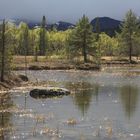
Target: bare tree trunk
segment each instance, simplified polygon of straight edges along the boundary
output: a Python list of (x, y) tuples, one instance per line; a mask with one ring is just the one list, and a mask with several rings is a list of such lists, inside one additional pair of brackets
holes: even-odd
[(28, 50), (27, 52), (28, 48), (27, 40), (24, 42), (25, 44), (24, 48), (25, 46), (24, 50), (24, 53), (25, 57), (24, 55), (25, 59), (24, 57), (25, 61), (25, 74), (27, 77), (27, 56)]
[(24, 47), (25, 51), (24, 54), (25, 52), (25, 74), (27, 77), (27, 56), (28, 50), (27, 52), (28, 48), (28, 45), (26, 41), (25, 42), (25, 49)]
[(27, 54), (25, 54), (25, 74), (27, 77)]
[(129, 47), (129, 62), (132, 63), (132, 34), (130, 30), (130, 34)]
[(132, 63), (132, 45), (130, 45), (129, 50), (129, 62)]
[(86, 41), (86, 33), (84, 33), (84, 35), (83, 42), (84, 40), (83, 45), (83, 50), (84, 62), (87, 63), (87, 54)]
[(2, 58), (1, 63), (1, 82), (4, 82), (4, 78), (5, 68), (5, 20), (3, 20), (2, 33), (2, 51), (1, 54), (2, 52), (1, 60)]
[(35, 53), (34, 54), (35, 58), (35, 62), (38, 62), (38, 50), (36, 46), (35, 48)]
[(29, 53), (29, 44), (28, 39), (29, 35), (28, 28), (27, 25), (24, 31), (24, 47), (25, 61), (25, 74), (27, 77), (27, 57)]

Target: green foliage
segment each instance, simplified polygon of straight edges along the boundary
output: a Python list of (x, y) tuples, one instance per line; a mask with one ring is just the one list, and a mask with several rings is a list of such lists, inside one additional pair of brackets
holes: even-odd
[(40, 30), (40, 38), (39, 47), (40, 55), (45, 55), (46, 54), (47, 42), (46, 29), (46, 20), (45, 16), (43, 16), (42, 21), (41, 27)]
[(29, 45), (29, 29), (27, 24), (22, 22), (21, 24), (20, 22), (19, 29), (19, 44), (18, 49), (19, 47), (19, 53), (22, 55), (29, 55), (31, 53), (31, 49)]
[(47, 52), (47, 56), (56, 55), (63, 55), (63, 57), (67, 57), (65, 56), (68, 55), (69, 51), (68, 53), (68, 41), (71, 31), (72, 30), (62, 31), (55, 31), (57, 30), (49, 32), (48, 33), (48, 45)]
[[(140, 54), (140, 30), (139, 21), (134, 13), (130, 10), (126, 15), (121, 27), (120, 26), (121, 33), (116, 33), (116, 37), (109, 37), (106, 33), (100, 32), (100, 23), (97, 17), (95, 28), (96, 33), (93, 33), (93, 30), (88, 18), (84, 15), (79, 21), (74, 29), (69, 29), (65, 31), (57, 31), (53, 26), (51, 30), (46, 31), (46, 19), (44, 15), (42, 19), (41, 26), (33, 29), (29, 29), (27, 24), (22, 22), (17, 26), (12, 23), (6, 23), (5, 40), (5, 57), (6, 55), (5, 62), (6, 68), (10, 70), (12, 58), (12, 55), (34, 55), (35, 61), (39, 60), (38, 59), (38, 55), (45, 55), (50, 58), (52, 57), (64, 59), (74, 59), (81, 60), (81, 55), (85, 63), (89, 60), (94, 60), (95, 63), (99, 65), (101, 64), (101, 56), (124, 56), (129, 55), (129, 59), (131, 63), (131, 56), (134, 55), (138, 57)], [(0, 25), (0, 49), (2, 45), (2, 25)], [(0, 61), (2, 55), (0, 50)], [(1, 70), (1, 65), (0, 68)]]
[(131, 63), (132, 59), (131, 56), (132, 58), (132, 56), (135, 44), (137, 42), (137, 38), (139, 33), (139, 20), (138, 20), (136, 15), (131, 11), (133, 10), (129, 10), (126, 15), (122, 25), (121, 28), (121, 35), (120, 33), (121, 42), (123, 43), (123, 47), (122, 49), (128, 56), (129, 54), (129, 60)]
[(32, 55), (36, 56), (35, 57), (35, 59), (33, 60), (38, 61), (39, 50), (39, 46), (40, 36), (39, 37), (40, 33), (40, 29), (32, 29), (34, 30), (30, 30), (30, 43), (29, 41), (31, 48), (32, 46)]
[(116, 38), (112, 37), (112, 38), (106, 34), (105, 33), (101, 33), (100, 36), (100, 42), (101, 52), (102, 56), (110, 56), (115, 55), (115, 50), (116, 50), (118, 46), (118, 42)]
[(3, 22), (3, 23), (4, 24), (0, 25), (0, 63), (1, 81), (3, 82), (5, 79), (5, 75), (8, 75), (10, 73), (12, 61), (12, 51), (13, 53), (11, 45), (13, 42), (12, 43), (13, 37), (13, 35), (11, 29), (12, 29), (12, 25), (7, 23), (7, 21), (6, 23), (4, 19)]
[(46, 17), (44, 15), (42, 19), (41, 27), (44, 28), (46, 27)]
[(70, 44), (71, 48), (70, 48), (72, 52), (70, 53), (74, 53), (74, 56), (76, 52), (77, 54), (78, 56), (78, 53), (82, 54), (84, 59), (84, 62), (87, 62), (87, 56), (89, 49), (92, 45), (93, 38), (92, 27), (89, 22), (89, 20), (87, 16), (86, 18), (85, 14), (79, 21), (76, 26), (76, 27), (72, 32), (70, 39)]

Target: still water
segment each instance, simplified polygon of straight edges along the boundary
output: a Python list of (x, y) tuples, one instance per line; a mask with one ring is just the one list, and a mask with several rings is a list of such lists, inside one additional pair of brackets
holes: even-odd
[[(140, 140), (140, 67), (127, 67), (123, 68), (119, 67), (107, 67), (109, 68), (104, 68), (101, 72), (85, 71), (27, 71), (29, 77), (31, 81), (40, 83), (41, 82), (46, 85), (51, 86), (55, 86), (69, 89), (71, 91), (71, 95), (58, 98), (37, 99), (31, 98), (28, 91), (34, 87), (16, 88), (10, 92), (10, 96), (5, 99), (1, 99), (0, 118), (0, 127), (2, 128), (0, 131), (0, 139), (11, 140), (13, 139), (18, 140), (61, 140)], [(23, 70), (15, 73), (24, 74)]]

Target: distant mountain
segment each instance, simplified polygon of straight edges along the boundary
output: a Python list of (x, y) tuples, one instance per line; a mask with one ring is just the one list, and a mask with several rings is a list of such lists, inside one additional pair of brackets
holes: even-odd
[(60, 21), (52, 25), (53, 26), (58, 30), (60, 31), (60, 30), (64, 31), (68, 29), (74, 28), (76, 26), (74, 24), (66, 22)]
[[(75, 25), (71, 23), (60, 21), (59, 22), (52, 24), (48, 24), (46, 25), (46, 29), (52, 29), (54, 26), (59, 32), (60, 30), (64, 31), (68, 29), (76, 27), (75, 26)], [(16, 25), (19, 25), (21, 21), (22, 22), (26, 22), (28, 25), (30, 29), (35, 28), (41, 25), (41, 22), (33, 21), (29, 20), (31, 21), (23, 19), (15, 19), (17, 20), (13, 20)]]
[[(100, 28), (101, 32), (104, 32), (111, 36), (115, 35), (115, 31), (119, 31), (119, 26), (121, 25), (121, 21), (117, 20), (107, 17), (98, 17), (99, 21)], [(46, 29), (50, 30), (54, 27), (59, 31), (64, 31), (68, 29), (74, 28), (75, 26), (74, 24), (62, 21), (59, 21), (59, 22), (52, 24), (48, 24), (46, 25)], [(28, 25), (30, 29), (35, 28), (40, 26), (41, 22), (37, 21), (22, 19), (8, 19), (8, 21), (9, 21), (16, 24), (17, 25), (19, 25), (21, 21), (22, 22), (26, 22)], [(95, 27), (97, 19), (96, 17), (95, 20), (94, 18), (91, 22), (92, 27), (93, 25), (93, 31), (96, 32), (95, 29)]]
[[(111, 36), (113, 36), (115, 33), (115, 31), (119, 31), (119, 28), (121, 24), (121, 21), (117, 20), (107, 17), (98, 17), (100, 29), (101, 32), (104, 32)], [(91, 22), (92, 27), (93, 25), (93, 31), (96, 32), (95, 28), (96, 24), (97, 18), (93, 19)]]
[(24, 22), (27, 23), (30, 29), (37, 27), (35, 26), (40, 26), (40, 22), (31, 20), (21, 19), (15, 19), (14, 21), (16, 22), (13, 22), (17, 25), (21, 24), (20, 23), (20, 22)]
[[(37, 27), (35, 26), (40, 26), (40, 22), (30, 20), (22, 19), (6, 19), (6, 22), (13, 23), (18, 26), (21, 22), (23, 22), (27, 23), (30, 29)], [(0, 23), (2, 23), (2, 19), (0, 19)]]
[(40, 23), (36, 22), (27, 22), (29, 28), (32, 29), (36, 27), (39, 27), (40, 25)]

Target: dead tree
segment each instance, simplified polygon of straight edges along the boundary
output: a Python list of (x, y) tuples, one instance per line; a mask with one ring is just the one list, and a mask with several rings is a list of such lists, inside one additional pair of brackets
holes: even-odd
[(1, 82), (4, 82), (4, 78), (5, 68), (5, 20), (3, 20), (2, 29), (1, 42), (1, 79), (0, 77)]

